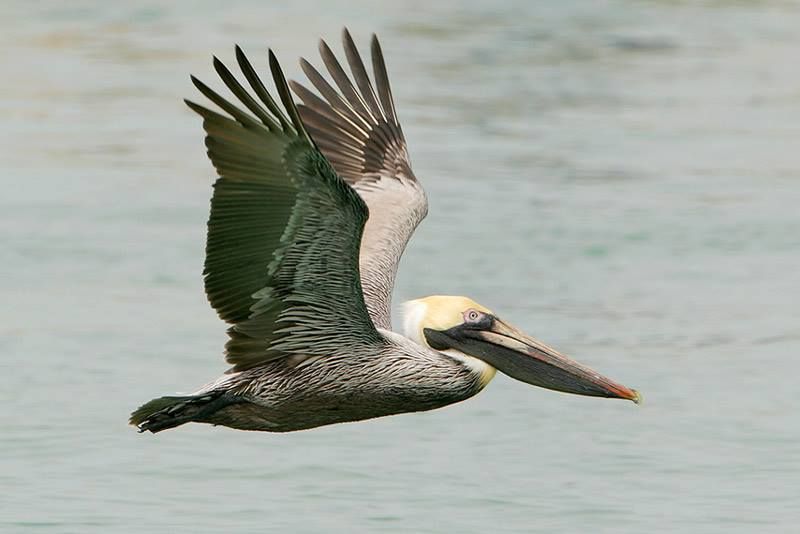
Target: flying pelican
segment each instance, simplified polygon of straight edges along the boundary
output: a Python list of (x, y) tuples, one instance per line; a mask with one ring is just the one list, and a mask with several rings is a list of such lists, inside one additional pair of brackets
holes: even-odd
[[(208, 225), (204, 279), (208, 299), (221, 318), (230, 324), (225, 358), (232, 366), (223, 376), (190, 395), (161, 397), (144, 404), (131, 415), (130, 424), (154, 433), (193, 421), (245, 430), (287, 432), (402, 413), (435, 409), (475, 396), (499, 371), (523, 382), (557, 391), (590, 396), (620, 398), (639, 402), (639, 394), (570, 359), (505, 322), (488, 309), (462, 296), (431, 296), (405, 303), (402, 335), (391, 330), (391, 295), (398, 263), (411, 234), (427, 213), (427, 198), (410, 165), (405, 139), (398, 121), (381, 48), (374, 34), (371, 43), (373, 84), (348, 30), (343, 30), (343, 45), (351, 75), (347, 74), (327, 44), (320, 40), (321, 57), (338, 91), (303, 58), (301, 67), (322, 98), (296, 82), (287, 83), (275, 55), (269, 50), (269, 65), (284, 114), (240, 48), (235, 48), (237, 62), (252, 91), (252, 95), (216, 57), (212, 64), (226, 86), (250, 113), (244, 111), (192, 76), (195, 87), (228, 115), (223, 115), (186, 99), (186, 104), (203, 118), (208, 154), (217, 172)], [(288, 85), (303, 102), (296, 106)]]

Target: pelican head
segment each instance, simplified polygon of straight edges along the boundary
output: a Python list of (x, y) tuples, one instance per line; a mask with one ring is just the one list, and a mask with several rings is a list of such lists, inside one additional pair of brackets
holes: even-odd
[(523, 382), (552, 390), (581, 395), (627, 399), (639, 404), (640, 396), (637, 391), (614, 382), (591, 369), (576, 362), (541, 342), (523, 333), (501, 320), (488, 309), (465, 297), (457, 296), (432, 296), (405, 303), (405, 332), (408, 337), (435, 350), (458, 356), (469, 362), (476, 359), (486, 365), (481, 374), (483, 386), (494, 376), (494, 369)]

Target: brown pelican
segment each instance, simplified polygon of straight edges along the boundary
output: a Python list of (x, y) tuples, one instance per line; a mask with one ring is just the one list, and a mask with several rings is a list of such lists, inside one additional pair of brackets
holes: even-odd
[(497, 370), (523, 382), (558, 391), (590, 396), (639, 400), (639, 393), (608, 379), (509, 325), (488, 309), (462, 296), (430, 296), (405, 304), (404, 335), (390, 331), (391, 294), (398, 262), (409, 238), (427, 212), (426, 195), (410, 167), (405, 139), (398, 121), (381, 48), (375, 35), (370, 42), (374, 85), (348, 31), (342, 34), (349, 76), (324, 41), (319, 42), (322, 59), (338, 92), (304, 59), (300, 65), (321, 97), (294, 81), (290, 86), (303, 103), (296, 106), (275, 55), (269, 51), (269, 66), (283, 110), (276, 103), (239, 47), (235, 47), (237, 61), (252, 94), (214, 57), (214, 68), (247, 113), (192, 76), (193, 84), (227, 116), (187, 100), (186, 104), (203, 118), (208, 154), (218, 174), (211, 203), (204, 272), (205, 288), (210, 304), (230, 326), (225, 358), (232, 366), (223, 376), (191, 395), (161, 397), (142, 405), (129, 419), (141, 431), (157, 432), (193, 421), (247, 430), (283, 432), (442, 407), (472, 397), (485, 387)]

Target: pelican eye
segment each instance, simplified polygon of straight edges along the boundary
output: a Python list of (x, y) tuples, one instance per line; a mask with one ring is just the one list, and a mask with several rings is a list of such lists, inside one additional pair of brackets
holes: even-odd
[(476, 324), (482, 322), (485, 316), (485, 314), (474, 309), (468, 309), (463, 315), (465, 322), (471, 324)]

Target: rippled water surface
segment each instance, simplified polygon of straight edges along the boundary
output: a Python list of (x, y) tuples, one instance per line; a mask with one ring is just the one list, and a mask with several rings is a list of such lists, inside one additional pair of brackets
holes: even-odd
[[(800, 516), (800, 463), (797, 376), (800, 371), (800, 69), (800, 15), (794, 2), (472, 2), (244, 2), (51, 2), (4, 2), (0, 8), (0, 274), (0, 400), (0, 529), (4, 532), (725, 532), (791, 532)], [(345, 23), (363, 45), (374, 30), (381, 36), (416, 172), (428, 190), (432, 209), (402, 261), (395, 302), (432, 293), (466, 294), (561, 350), (644, 392), (644, 405), (555, 394), (499, 376), (479, 397), (443, 410), (284, 435), (247, 433), (196, 425), (151, 437), (125, 426), (128, 411), (153, 396), (195, 388), (223, 371), (224, 327), (204, 300), (201, 272), (212, 169), (205, 157), (199, 121), (179, 100), (195, 94), (187, 74), (214, 81), (211, 54), (230, 61), (237, 41), (264, 67), (266, 46), (274, 47), (290, 76), (300, 76), (296, 56), (315, 56), (318, 35), (334, 40)]]

